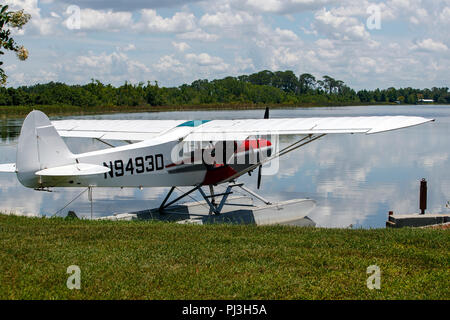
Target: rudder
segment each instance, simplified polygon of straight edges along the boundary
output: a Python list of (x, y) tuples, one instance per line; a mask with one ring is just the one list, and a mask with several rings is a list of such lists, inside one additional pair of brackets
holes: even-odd
[(39, 187), (39, 177), (35, 175), (37, 171), (53, 167), (67, 165), (75, 163), (75, 158), (46, 115), (40, 111), (35, 110), (28, 114), (23, 123), (20, 134), (18, 143), (16, 160), (17, 174), (19, 180), (24, 186), (31, 187)]

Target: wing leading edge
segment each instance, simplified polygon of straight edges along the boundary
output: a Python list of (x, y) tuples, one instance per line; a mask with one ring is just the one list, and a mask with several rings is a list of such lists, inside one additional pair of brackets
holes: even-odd
[(389, 131), (418, 125), (435, 120), (421, 117), (401, 116), (374, 116), (372, 117), (333, 117), (315, 118), (261, 119), (231, 120), (215, 120), (207, 123), (197, 128), (184, 138), (185, 141), (192, 141), (225, 140), (231, 140), (235, 139), (240, 140), (244, 137), (259, 135), (304, 135), (327, 134), (350, 133), (360, 133), (371, 134)]
[[(188, 125), (191, 127), (184, 137), (184, 141), (196, 141), (243, 140), (250, 136), (259, 135), (283, 135), (316, 134), (357, 133), (371, 134), (394, 130), (422, 124), (435, 120), (421, 117), (409, 116), (370, 116), (368, 117), (332, 117), (298, 118), (249, 119), (200, 121), (198, 125)], [(163, 136), (165, 134), (171, 132), (176, 128), (186, 128), (185, 124), (194, 121), (176, 120), (63, 120), (52, 122), (60, 135), (64, 137), (94, 138), (108, 140), (122, 140), (141, 141)]]

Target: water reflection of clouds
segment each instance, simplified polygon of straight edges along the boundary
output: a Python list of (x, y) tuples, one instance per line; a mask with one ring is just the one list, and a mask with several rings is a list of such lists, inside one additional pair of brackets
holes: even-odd
[[(384, 227), (388, 209), (400, 213), (417, 212), (419, 180), (424, 176), (429, 182), (428, 212), (450, 212), (444, 205), (450, 198), (449, 142), (450, 130), (450, 110), (431, 106), (419, 108), (389, 106), (333, 109), (320, 109), (272, 110), (271, 115), (275, 117), (386, 115), (394, 114), (417, 115), (437, 118), (438, 122), (408, 129), (372, 135), (329, 135), (281, 158), (279, 175), (263, 177), (261, 194), (272, 200), (283, 200), (300, 197), (308, 197), (317, 200), (317, 207), (309, 216), (321, 226), (345, 227), (351, 224), (366, 227)], [(0, 210), (52, 214), (80, 193), (82, 189), (60, 189), (54, 193), (36, 192), (21, 186), (14, 175), (1, 175)], [(158, 206), (168, 189), (164, 188), (134, 189), (128, 188), (120, 189), (94, 188), (94, 211), (96, 215), (105, 215), (114, 212), (124, 212)], [(193, 112), (125, 115), (129, 119), (204, 119), (257, 118), (261, 116), (262, 110), (238, 112)], [(97, 141), (84, 139), (69, 142), (71, 149), (78, 153), (106, 147)], [(64, 211), (73, 210), (82, 215), (89, 216), (90, 205), (85, 194)], [(10, 141), (11, 145), (0, 145), (0, 163), (15, 161), (15, 150), (14, 141)], [(251, 188), (256, 189), (256, 176), (243, 175), (242, 180)], [(117, 119), (124, 115), (88, 117)], [(292, 138), (284, 138), (280, 141), (285, 144), (294, 142)]]
[(421, 156), (418, 160), (420, 164), (421, 165), (425, 167), (430, 168), (440, 165), (448, 161), (449, 155), (448, 153), (432, 153), (434, 154), (424, 155), (426, 156)]
[[(318, 200), (318, 206), (310, 216), (320, 225), (345, 227), (349, 224), (367, 226), (367, 220), (372, 227), (383, 227), (386, 219), (387, 210), (393, 210), (399, 213), (412, 213), (418, 211), (418, 191), (419, 181), (422, 176), (429, 180), (429, 213), (449, 212), (445, 208), (446, 197), (449, 197), (449, 185), (450, 175), (448, 157), (449, 141), (442, 141), (442, 135), (438, 136), (425, 125), (413, 128), (376, 135), (339, 135), (325, 137), (319, 141), (289, 155), (282, 160), (279, 175), (275, 177), (265, 177), (265, 183), (278, 186), (282, 189), (301, 194), (305, 187), (305, 176), (314, 176), (310, 181), (316, 186), (310, 196)], [(440, 126), (439, 122), (429, 126)]]
[(3, 179), (1, 179), (2, 185), (2, 190), (0, 206), (0, 212), (11, 213), (26, 215), (37, 215), (40, 211), (41, 206), (43, 199), (43, 197), (33, 190), (27, 189), (23, 187), (15, 185), (12, 187), (3, 188)]

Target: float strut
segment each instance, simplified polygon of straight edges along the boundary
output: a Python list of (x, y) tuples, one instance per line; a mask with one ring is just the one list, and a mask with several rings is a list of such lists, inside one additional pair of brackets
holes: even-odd
[(88, 186), (88, 198), (90, 202), (90, 206), (91, 220), (93, 219), (93, 202), (92, 187), (90, 186)]
[(171, 189), (168, 194), (159, 208), (159, 212), (163, 212), (166, 207), (168, 207), (174, 203), (178, 201), (201, 187), (199, 185), (185, 193), (175, 199), (171, 201), (167, 204), (165, 204), (169, 198), (175, 188), (174, 185)]

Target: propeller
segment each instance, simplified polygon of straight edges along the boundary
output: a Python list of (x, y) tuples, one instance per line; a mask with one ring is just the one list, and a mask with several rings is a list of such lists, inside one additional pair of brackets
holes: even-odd
[[(261, 164), (258, 168), (257, 185), (257, 189), (260, 189), (261, 181), (261, 174), (262, 166)], [(269, 107), (266, 107), (264, 115), (264, 119), (269, 119)], [(259, 157), (259, 139), (257, 140), (258, 156), (258, 161), (260, 160)]]

